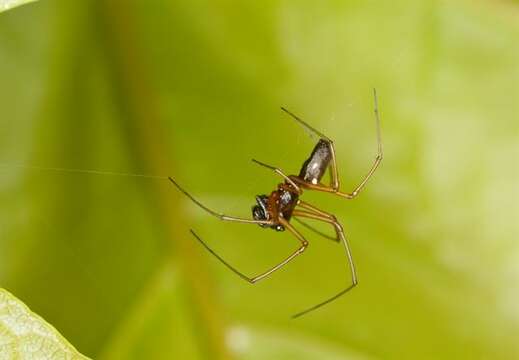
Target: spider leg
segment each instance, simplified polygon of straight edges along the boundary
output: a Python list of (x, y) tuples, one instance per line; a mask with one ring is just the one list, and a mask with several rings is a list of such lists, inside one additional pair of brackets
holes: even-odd
[(266, 220), (256, 220), (230, 216), (220, 213), (214, 211), (210, 209), (203, 204), (195, 198), (179, 185), (172, 177), (167, 177), (177, 188), (180, 191), (184, 194), (197, 205), (205, 211), (221, 220), (227, 221), (231, 221), (235, 222), (257, 224), (268, 225), (272, 225), (274, 221)]
[(335, 216), (316, 207), (308, 203), (301, 200), (300, 199), (296, 205), (307, 210), (313, 213), (324, 216), (330, 219), (336, 219)]
[[(380, 164), (383, 158), (382, 142), (381, 135), (380, 121), (378, 105), (378, 101), (377, 92), (375, 88), (373, 89), (374, 105), (374, 110), (376, 126), (377, 138), (377, 154), (373, 163), (370, 169), (361, 181), (353, 191), (349, 193), (343, 193), (339, 191), (338, 180), (337, 181), (337, 187), (334, 187), (338, 196), (344, 197), (350, 199), (355, 198), (364, 187), (373, 174), (376, 170)], [(335, 176), (338, 176), (335, 170)], [(336, 170), (336, 165), (334, 165)]]
[(301, 186), (313, 190), (333, 193), (339, 196), (348, 199), (353, 199), (359, 194), (380, 164), (383, 158), (383, 154), (381, 137), (380, 122), (378, 106), (378, 101), (376, 89), (374, 89), (374, 109), (376, 124), (378, 149), (377, 151), (377, 155), (370, 169), (358, 185), (350, 193), (340, 192), (340, 182), (337, 168), (335, 152), (335, 147), (333, 141), (321, 133), (314, 129), (291, 113), (284, 109), (282, 109), (288, 113), (304, 126), (320, 136), (327, 142), (329, 147), (331, 156), (330, 169), (331, 178), (330, 185), (318, 184), (312, 184), (299, 180), (301, 179), (296, 180)]
[(327, 239), (337, 242), (341, 241), (340, 240), (337, 236), (334, 237), (327, 234), (319, 230), (305, 222), (300, 219), (297, 214), (291, 214), (293, 215), (292, 219), (296, 221), (303, 226), (317, 234)]
[(311, 126), (303, 120), (287, 109), (283, 107), (280, 109), (289, 115), (297, 122), (305, 128), (316, 135), (323, 139), (330, 141), (332, 140), (325, 135)]
[[(319, 308), (335, 300), (349, 291), (357, 285), (358, 281), (351, 251), (342, 226), (334, 216), (316, 208), (308, 204), (304, 204), (310, 207), (314, 208), (316, 212), (304, 211), (294, 211), (293, 215), (303, 217), (314, 219), (332, 224), (336, 230), (338, 236), (344, 245), (349, 265), (352, 284), (342, 290), (337, 294), (326, 300), (315, 305), (292, 316), (292, 318), (297, 318)], [(326, 215), (320, 215), (317, 211)]]
[(321, 210), (314, 206), (301, 200), (298, 200), (297, 206), (306, 209), (302, 211), (297, 209), (293, 211), (292, 215), (295, 220), (307, 228), (321, 236), (334, 241), (340, 242), (340, 237), (338, 233), (336, 228), (334, 227), (336, 233), (335, 237), (330, 236), (303, 221), (299, 218), (300, 216), (304, 217), (307, 214), (316, 214), (324, 216), (330, 219), (336, 219), (333, 215)]
[(288, 263), (305, 250), (308, 245), (308, 243), (300, 233), (287, 222), (283, 219), (280, 219), (280, 223), (284, 226), (301, 242), (301, 246), (294, 252), (289, 256), (278, 264), (270, 269), (254, 277), (248, 277), (231, 265), (221, 257), (213, 250), (191, 229), (191, 232), (203, 246), (221, 262), (228, 268), (240, 277), (249, 283), (253, 284), (267, 277)]
[(292, 185), (299, 195), (301, 195), (302, 191), (298, 185), (293, 181), (291, 177), (286, 175), (282, 170), (278, 168), (264, 163), (255, 159), (252, 159), (252, 161), (259, 165), (267, 168), (272, 170), (276, 173), (278, 174), (285, 179), (288, 183)]

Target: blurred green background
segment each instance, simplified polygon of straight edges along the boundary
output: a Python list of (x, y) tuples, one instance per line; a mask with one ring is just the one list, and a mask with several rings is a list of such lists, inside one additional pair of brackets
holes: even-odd
[[(57, 328), (81, 353), (99, 359), (519, 359), (519, 16), (518, 1), (213, 1), (45, 1), (0, 14), (0, 283)], [(294, 321), (289, 316), (336, 293), (349, 280), (342, 247), (302, 229), (311, 243), (305, 254), (267, 280), (251, 286), (224, 268), (188, 234), (192, 227), (221, 255), (248, 274), (257, 274), (285, 256), (297, 245), (292, 237), (248, 225), (222, 223), (198, 209), (165, 180), (38, 170), (13, 165), (90, 169), (173, 177), (214, 210), (247, 217), (256, 194), (269, 193), (280, 179), (249, 161), (253, 157), (295, 174), (316, 141), (278, 110), (285, 105), (335, 140), (343, 189), (350, 190), (368, 169), (376, 153), (372, 87), (378, 89), (386, 159), (358, 199), (347, 201), (324, 194), (304, 194), (308, 200), (337, 215), (350, 237), (361, 283), (354, 291), (326, 307)]]

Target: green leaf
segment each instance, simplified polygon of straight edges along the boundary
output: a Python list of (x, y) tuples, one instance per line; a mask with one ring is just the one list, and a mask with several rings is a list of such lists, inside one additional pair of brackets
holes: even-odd
[(4, 289), (0, 289), (0, 359), (89, 359), (82, 355), (52, 326), (39, 316), (31, 311), (25, 304)]
[(0, 12), (6, 11), (19, 6), (36, 1), (38, 0), (0, 0)]

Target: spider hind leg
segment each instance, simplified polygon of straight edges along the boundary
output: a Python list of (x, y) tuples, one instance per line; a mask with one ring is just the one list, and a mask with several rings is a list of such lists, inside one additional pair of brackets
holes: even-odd
[(355, 265), (354, 264), (351, 250), (342, 226), (337, 220), (335, 216), (319, 209), (314, 206), (304, 202), (300, 201), (299, 206), (306, 210), (303, 211), (299, 210), (294, 211), (294, 216), (297, 216), (316, 220), (331, 224), (335, 229), (338, 237), (344, 246), (349, 266), (351, 277), (351, 284), (347, 287), (335, 295), (323, 301), (292, 316), (292, 318), (297, 318), (317, 309), (335, 300), (351, 290), (358, 284)]
[[(319, 143), (324, 142), (328, 147), (330, 155), (329, 167), (331, 176), (330, 185), (325, 185), (318, 182), (324, 173), (324, 170), (318, 173), (320, 176), (309, 177), (308, 179), (300, 176), (297, 182), (302, 187), (306, 189), (332, 193), (338, 196), (348, 199), (353, 199), (360, 193), (379, 166), (383, 158), (383, 154), (380, 125), (380, 119), (378, 105), (378, 99), (376, 89), (373, 89), (374, 101), (374, 110), (376, 125), (377, 149), (377, 154), (373, 163), (370, 169), (353, 191), (349, 192), (341, 192), (337, 165), (336, 161), (335, 148), (333, 141), (284, 108), (281, 108), (290, 115), (297, 121), (308, 129), (321, 137), (321, 139), (316, 148), (319, 146)], [(320, 169), (324, 169), (324, 162), (320, 165)]]

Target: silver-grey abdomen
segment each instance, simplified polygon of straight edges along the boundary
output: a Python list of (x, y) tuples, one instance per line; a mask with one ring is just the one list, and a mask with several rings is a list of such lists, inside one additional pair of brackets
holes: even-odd
[(331, 153), (329, 144), (328, 140), (320, 139), (314, 148), (309, 158), (304, 162), (299, 174), (299, 177), (306, 181), (310, 183), (315, 184), (319, 183), (325, 172), (328, 167), (331, 160)]

